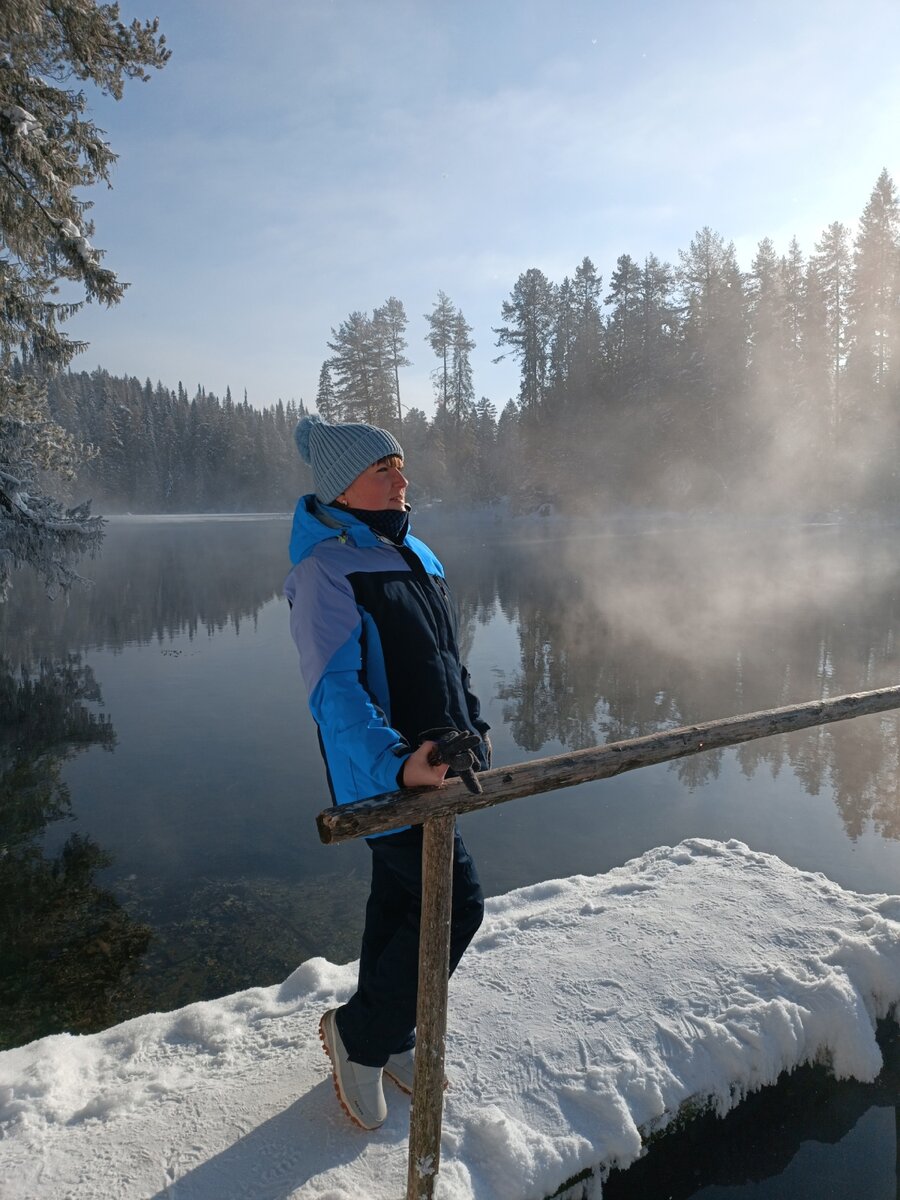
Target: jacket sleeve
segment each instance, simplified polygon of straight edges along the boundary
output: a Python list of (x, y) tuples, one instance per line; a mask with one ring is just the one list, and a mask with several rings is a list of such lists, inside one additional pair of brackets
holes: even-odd
[(308, 692), (311, 713), (319, 728), (336, 803), (346, 803), (398, 789), (398, 773), (411, 749), (363, 685), (362, 617), (349, 584), (343, 577), (335, 577), (312, 555), (294, 568), (285, 590), (291, 602), (291, 626)]

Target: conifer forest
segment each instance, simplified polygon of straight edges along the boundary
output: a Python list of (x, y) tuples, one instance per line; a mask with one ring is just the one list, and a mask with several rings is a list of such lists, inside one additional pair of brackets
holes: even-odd
[[(438, 291), (422, 346), (410, 346), (405, 305), (393, 296), (371, 314), (356, 310), (331, 332), (315, 398), (257, 409), (230, 396), (111, 376), (103, 370), (59, 374), (50, 383), (50, 410), (58, 423), (93, 451), (70, 486), (74, 497), (91, 496), (100, 511), (286, 511), (310, 482), (293, 446), (292, 430), (300, 413), (313, 409), (328, 421), (361, 420), (389, 427), (407, 451), (414, 503), (483, 504), (505, 501), (515, 513), (551, 506), (565, 512), (644, 509), (810, 513), (895, 508), (900, 501), (900, 204), (891, 176), (882, 171), (854, 230), (834, 221), (811, 248), (760, 241), (750, 264), (740, 265), (733, 243), (704, 226), (671, 264), (650, 253), (642, 262), (622, 253), (605, 276), (588, 256), (560, 281), (533, 267), (520, 273), (491, 330), (474, 330), (451, 298)], [(481, 396), (469, 361), (478, 337), (517, 362), (520, 384), (516, 397)], [(435, 408), (432, 417), (404, 402), (404, 372), (414, 355), (431, 362)]]

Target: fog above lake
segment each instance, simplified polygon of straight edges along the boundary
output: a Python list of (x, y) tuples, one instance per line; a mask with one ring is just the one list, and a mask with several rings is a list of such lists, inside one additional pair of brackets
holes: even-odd
[[(900, 568), (890, 530), (827, 524), (793, 525), (672, 517), (591, 521), (560, 518), (497, 521), (414, 512), (414, 528), (442, 556), (462, 618), (463, 657), (467, 656), (476, 632), (498, 613), (517, 625), (522, 673), (532, 687), (553, 687), (558, 702), (572, 696), (591, 709), (603, 703), (610, 718), (630, 727), (616, 700), (630, 676), (637, 692), (654, 697), (655, 711), (630, 720), (638, 726), (656, 720), (712, 718), (714, 703), (730, 709), (743, 696), (762, 707), (888, 684), (896, 677), (894, 597), (900, 582)], [(209, 637), (229, 626), (236, 632), (279, 594), (287, 568), (287, 520), (218, 519), (113, 521), (101, 556), (83, 567), (92, 584), (49, 602), (34, 579), (22, 573), (9, 603), (0, 607), (0, 648), (11, 668), (94, 647), (115, 649), (184, 635)], [(731, 679), (732, 701), (721, 697), (725, 679)], [(294, 652), (286, 633), (285, 653)]]
[(663, 655), (692, 667), (734, 656), (736, 647), (754, 641), (754, 630), (791, 631), (805, 641), (810, 623), (866, 610), (873, 598), (898, 583), (900, 565), (891, 545), (832, 527), (791, 529), (676, 522), (636, 534), (595, 535), (590, 546), (584, 545), (590, 535), (566, 540), (565, 566), (577, 583), (578, 600), (590, 606), (604, 627), (599, 634), (615, 644), (623, 639), (646, 644)]

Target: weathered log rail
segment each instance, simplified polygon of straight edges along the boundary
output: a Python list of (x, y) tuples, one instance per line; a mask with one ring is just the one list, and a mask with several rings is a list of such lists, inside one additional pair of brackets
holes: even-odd
[(615, 776), (627, 771), (766, 737), (900, 708), (900, 687), (890, 687), (716, 720), (488, 771), (479, 775), (484, 793), (475, 796), (458, 780), (450, 780), (440, 788), (404, 790), (322, 811), (316, 819), (322, 842), (337, 843), (410, 825), (423, 824), (423, 883), (414, 1097), (411, 1114), (407, 1200), (432, 1200), (438, 1172), (442, 1115), (452, 872), (452, 842), (456, 814), (476, 811), (520, 798)]
[(900, 687), (892, 687), (706, 722), (479, 773), (483, 794), (472, 795), (459, 780), (451, 780), (438, 789), (405, 789), (368, 800), (330, 808), (317, 816), (320, 839), (326, 843), (339, 842), (424, 822), (433, 817), (470, 812), (527, 796), (606, 778), (646, 766), (769, 736), (900, 708)]

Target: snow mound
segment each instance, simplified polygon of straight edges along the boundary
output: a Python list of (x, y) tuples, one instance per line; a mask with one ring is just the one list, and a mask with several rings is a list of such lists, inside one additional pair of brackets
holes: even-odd
[[(581, 1170), (634, 1162), (648, 1133), (665, 1126), (686, 1102), (711, 1104), (724, 1113), (748, 1093), (802, 1063), (825, 1062), (837, 1076), (873, 1080), (882, 1062), (873, 1027), (900, 1001), (900, 897), (858, 895), (741, 844), (694, 839), (655, 850), (605, 875), (551, 881), (490, 900), (484, 925), (451, 985), (444, 1129), (438, 1196), (445, 1200), (541, 1200)], [(321, 1011), (345, 1000), (355, 985), (355, 964), (336, 966), (319, 957), (300, 965), (284, 983), (129, 1021), (97, 1035), (49, 1037), (0, 1055), (0, 1163), (6, 1200), (101, 1200), (253, 1200), (389, 1198), (405, 1188), (409, 1102), (388, 1083), (389, 1120), (374, 1135), (349, 1125), (335, 1101), (316, 1029)]]

